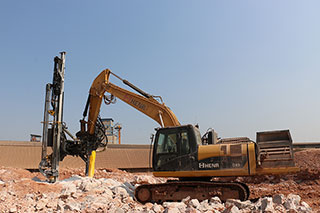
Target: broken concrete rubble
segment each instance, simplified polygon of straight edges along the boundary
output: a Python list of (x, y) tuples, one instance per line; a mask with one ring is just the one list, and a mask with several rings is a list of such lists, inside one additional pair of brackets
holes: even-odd
[(273, 196), (273, 201), (272, 199), (273, 203), (277, 204), (282, 205), (285, 199), (285, 196), (282, 194), (277, 194)]
[(261, 210), (264, 212), (270, 212), (270, 213), (274, 212), (274, 205), (271, 197), (264, 197), (266, 198), (262, 198), (261, 203)]
[(70, 211), (75, 212), (90, 211), (126, 212), (136, 212), (140, 211), (157, 213), (162, 212), (222, 212), (229, 213), (242, 211), (243, 212), (249, 212), (256, 210), (266, 212), (279, 212), (288, 210), (292, 210), (306, 212), (311, 212), (312, 210), (306, 202), (301, 202), (300, 196), (291, 194), (286, 197), (283, 195), (276, 195), (272, 197), (266, 197), (254, 202), (229, 199), (226, 203), (221, 203), (220, 199), (216, 197), (200, 202), (198, 200), (187, 198), (180, 202), (165, 202), (162, 204), (156, 204), (149, 203), (142, 205), (134, 201), (133, 197), (134, 185), (129, 182), (122, 183), (117, 181), (105, 179), (96, 179), (78, 176), (74, 176), (66, 180), (58, 182), (53, 185), (60, 186), (60, 191), (52, 192), (49, 194), (31, 194), (29, 193), (24, 195), (24, 202), (19, 202), (12, 192), (2, 190), (2, 194), (10, 198), (8, 203), (0, 203), (0, 209), (11, 212), (31, 210), (41, 212), (57, 212)]
[[(82, 177), (77, 175), (71, 176), (54, 184), (45, 183), (44, 181), (34, 177), (17, 179), (13, 181), (6, 177), (0, 176), (5, 184), (0, 185), (0, 212), (82, 212), (148, 212), (152, 213), (169, 212), (190, 212), (194, 213), (201, 212), (270, 212), (284, 212), (288, 211), (295, 212), (313, 212), (310, 207), (299, 195), (293, 194), (276, 194), (271, 197), (262, 197), (259, 199), (243, 201), (230, 199), (224, 203), (217, 197), (213, 197), (209, 200), (199, 201), (188, 197), (179, 202), (149, 203), (142, 205), (134, 200), (134, 191), (137, 186), (148, 181), (152, 183), (160, 183), (166, 180), (157, 178), (147, 174), (132, 174), (120, 171), (117, 177), (117, 171), (113, 171), (113, 176), (107, 174), (99, 178), (94, 178)], [(11, 176), (15, 174), (11, 170)]]

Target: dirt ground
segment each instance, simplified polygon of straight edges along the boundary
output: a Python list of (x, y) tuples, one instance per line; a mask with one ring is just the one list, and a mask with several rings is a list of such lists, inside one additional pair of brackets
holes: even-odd
[(273, 177), (267, 177), (263, 178), (260, 182), (253, 179), (253, 178), (248, 182), (252, 193), (251, 197), (258, 196), (260, 197), (269, 194), (281, 193), (286, 195), (290, 193), (294, 193), (300, 195), (302, 199), (306, 202), (315, 210), (320, 211), (320, 158), (320, 149), (310, 149), (295, 153), (295, 158), (296, 166), (300, 167), (300, 171), (296, 174), (292, 175), (279, 176)]
[(295, 160), (296, 166), (300, 168), (300, 172), (293, 174), (273, 176), (240, 177), (235, 179), (235, 180), (247, 183), (250, 189), (250, 195), (249, 199), (255, 199), (261, 197), (267, 196), (271, 196), (275, 194), (282, 194), (287, 195), (291, 193), (300, 195), (301, 199), (306, 202), (310, 205), (314, 211), (320, 212), (320, 149), (310, 149), (306, 150), (295, 152)]
[[(236, 178), (237, 181), (241, 181), (247, 183), (251, 192), (250, 199), (255, 199), (260, 197), (269, 196), (276, 194), (282, 194), (287, 195), (291, 193), (300, 195), (301, 199), (310, 205), (314, 211), (320, 212), (320, 201), (319, 197), (320, 191), (320, 149), (309, 149), (301, 151), (295, 153), (295, 162), (301, 171), (295, 174), (291, 174), (278, 176), (268, 176), (240, 177)], [(61, 190), (60, 185), (54, 184), (49, 184), (44, 181), (46, 179), (38, 172), (31, 172), (27, 170), (12, 168), (0, 168), (0, 195), (2, 191), (12, 191), (17, 198), (23, 197), (27, 194), (36, 194), (41, 197), (43, 193), (60, 192)], [(163, 183), (164, 179), (156, 178), (152, 178), (150, 173), (146, 174), (130, 173), (115, 169), (98, 169), (95, 174), (95, 178), (111, 178), (115, 180), (123, 182), (127, 181), (141, 183), (144, 181), (139, 179), (140, 175), (146, 176), (150, 176), (150, 180)], [(84, 176), (84, 169), (60, 169), (60, 180), (71, 177), (73, 175)], [(3, 202), (7, 202), (5, 198), (0, 196), (0, 203)]]

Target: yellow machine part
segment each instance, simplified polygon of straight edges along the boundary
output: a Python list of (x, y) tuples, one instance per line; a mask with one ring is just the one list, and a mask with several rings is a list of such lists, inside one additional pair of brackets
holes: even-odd
[(92, 152), (89, 159), (89, 164), (88, 177), (92, 178), (94, 175), (95, 163), (96, 155), (96, 151), (92, 151)]

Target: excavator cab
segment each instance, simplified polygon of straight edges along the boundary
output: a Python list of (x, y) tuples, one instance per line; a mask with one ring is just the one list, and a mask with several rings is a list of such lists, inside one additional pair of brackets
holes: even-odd
[(201, 144), (201, 138), (199, 130), (195, 127), (191, 125), (182, 125), (184, 126), (173, 127), (159, 128), (156, 133), (153, 154), (153, 167), (154, 171), (178, 171), (195, 170), (197, 163), (196, 164), (197, 153), (197, 146)]

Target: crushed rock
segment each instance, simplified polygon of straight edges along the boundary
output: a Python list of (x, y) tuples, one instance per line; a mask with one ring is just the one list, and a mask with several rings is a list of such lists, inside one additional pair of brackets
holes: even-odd
[[(163, 204), (149, 203), (142, 205), (134, 200), (135, 179), (131, 182), (122, 182), (107, 178), (94, 179), (75, 175), (54, 184), (45, 184), (41, 182), (33, 181), (33, 183), (29, 181), (24, 181), (16, 183), (12, 182), (10, 186), (2, 187), (0, 192), (2, 197), (6, 197), (5, 202), (0, 202), (0, 210), (11, 212), (62, 212), (66, 211), (73, 212), (126, 212), (169, 212), (222, 212), (226, 213), (239, 212), (249, 212), (256, 211), (271, 212), (294, 211), (312, 212), (311, 208), (306, 202), (302, 201), (300, 195), (290, 194), (286, 196), (280, 193), (271, 197), (264, 197), (254, 202), (249, 200), (245, 201), (230, 199), (223, 204), (218, 197), (214, 197), (209, 200), (205, 200), (200, 202), (196, 199), (185, 198), (180, 202), (164, 202)], [(15, 185), (19, 184), (40, 185), (35, 189), (41, 189), (24, 194), (16, 190)], [(46, 194), (41, 188), (44, 184), (48, 189)], [(152, 182), (158, 182), (155, 178)]]
[(95, 178), (84, 177), (84, 169), (62, 169), (60, 173), (59, 181), (53, 184), (48, 184), (40, 173), (14, 168), (0, 168), (0, 212), (116, 212), (120, 213), (125, 212), (200, 212), (310, 212), (316, 212), (320, 210), (320, 203), (318, 197), (320, 193), (320, 181), (319, 176), (320, 172), (320, 150), (312, 151), (308, 150), (295, 153), (296, 164), (301, 168), (301, 172), (293, 175), (254, 177), (239, 177), (234, 179), (247, 183), (251, 191), (250, 200), (242, 201), (230, 199), (223, 203), (218, 197), (214, 197), (209, 200), (199, 201), (188, 197), (179, 202), (165, 202), (162, 204), (156, 204), (149, 203), (142, 205), (134, 200), (134, 190), (138, 185), (146, 183), (162, 183), (166, 181), (166, 178), (154, 178), (151, 173), (129, 173), (124, 171), (113, 169), (100, 169), (96, 171)]

